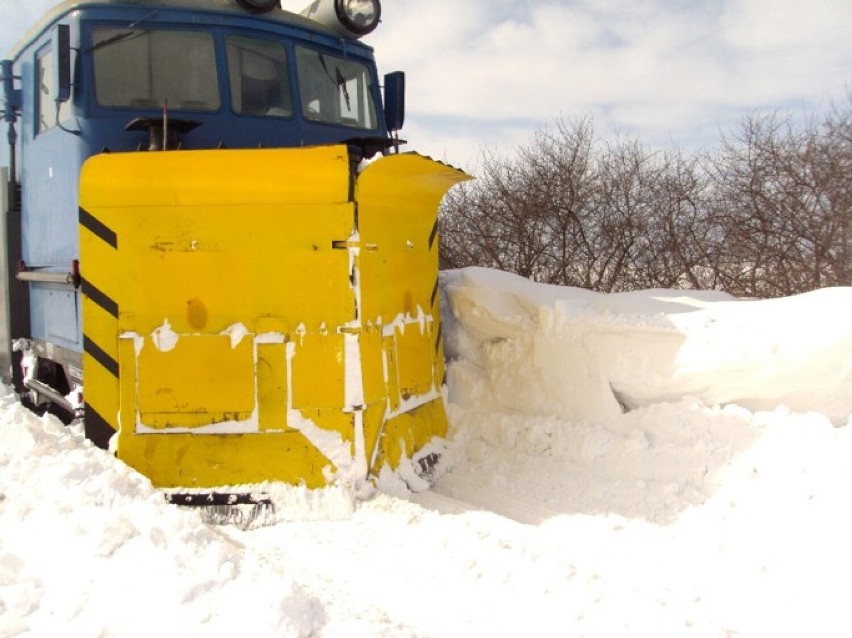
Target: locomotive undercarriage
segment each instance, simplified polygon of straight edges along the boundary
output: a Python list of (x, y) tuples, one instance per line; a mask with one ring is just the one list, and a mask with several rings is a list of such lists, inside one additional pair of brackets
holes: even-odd
[(23, 401), (37, 413), (50, 412), (67, 424), (83, 417), (82, 355), (78, 353), (49, 342), (33, 339), (18, 339), (13, 346), (14, 351), (20, 354), (21, 384), (20, 393)]

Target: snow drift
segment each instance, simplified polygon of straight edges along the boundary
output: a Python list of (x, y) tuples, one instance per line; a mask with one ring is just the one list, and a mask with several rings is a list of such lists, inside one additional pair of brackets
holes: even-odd
[(522, 278), (497, 271), (475, 268), (442, 273), (443, 287), (452, 310), (453, 328), (448, 331), (448, 357), (461, 360), (453, 367), (455, 388), (450, 400), (467, 406), (489, 396), (503, 408), (531, 414), (555, 414), (569, 420), (605, 421), (631, 409), (693, 397), (708, 405), (736, 404), (751, 410), (773, 409), (781, 404), (797, 412), (819, 411), (841, 426), (852, 412), (852, 288), (830, 288), (782, 299), (743, 301), (718, 292), (654, 290), (604, 295), (580, 289), (533, 284)]
[(205, 526), (197, 515), (168, 505), (149, 482), (51, 417), (39, 418), (23, 409), (6, 389), (0, 402), (0, 637), (82, 636), (221, 635), (346, 637), (591, 636), (847, 637), (852, 631), (845, 584), (852, 570), (852, 498), (852, 385), (852, 288), (831, 289), (773, 301), (739, 301), (722, 294), (649, 291), (612, 296), (542, 285), (493, 271), (469, 269), (442, 274), (451, 434), (441, 478), (432, 490), (412, 495), (404, 477), (383, 476), (378, 486), (395, 494), (334, 488), (313, 492), (297, 486), (273, 486), (282, 515), (279, 525), (252, 531)]

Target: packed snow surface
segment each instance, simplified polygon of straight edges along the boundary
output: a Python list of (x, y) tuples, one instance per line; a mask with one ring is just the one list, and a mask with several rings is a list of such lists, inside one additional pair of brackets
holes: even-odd
[(717, 293), (656, 290), (612, 295), (541, 285), (495, 271), (469, 269), (442, 273), (451, 435), (441, 462), (442, 475), (433, 489), (414, 494), (412, 478), (383, 472), (375, 490), (353, 493), (342, 485), (312, 492), (301, 487), (269, 486), (279, 505), (277, 524), (251, 531), (205, 525), (197, 514), (169, 506), (147, 480), (84, 440), (78, 427), (64, 428), (52, 417), (39, 418), (23, 409), (7, 389), (0, 401), (0, 636), (314, 636), (318, 637), (625, 636), (852, 636), (852, 610), (847, 603), (852, 567), (852, 288), (833, 288), (778, 300), (739, 300)]

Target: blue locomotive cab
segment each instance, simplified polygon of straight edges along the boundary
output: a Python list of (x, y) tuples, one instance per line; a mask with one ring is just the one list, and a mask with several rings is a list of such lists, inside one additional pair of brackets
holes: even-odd
[(397, 143), (387, 124), (402, 126), (401, 73), (391, 74), (386, 83), (394, 89), (384, 107), (372, 49), (358, 40), (376, 27), (380, 16), (379, 0), (317, 0), (299, 14), (281, 10), (275, 0), (66, 0), (53, 9), (23, 38), (2, 66), (2, 106), (8, 141), (0, 147), (7, 214), (0, 277), (5, 286), (0, 323), (0, 377), (24, 388), (35, 403), (58, 405), (67, 413), (79, 408), (72, 391), (82, 385), (81, 359), (84, 348), (79, 274), (78, 193), (81, 168), (87, 159), (97, 154), (173, 150), (286, 148), (343, 143), (360, 159), (389, 151)]

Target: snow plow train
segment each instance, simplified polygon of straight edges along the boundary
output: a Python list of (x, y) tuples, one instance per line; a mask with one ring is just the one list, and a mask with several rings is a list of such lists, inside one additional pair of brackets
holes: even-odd
[(398, 72), (385, 76), (382, 94), (371, 48), (358, 41), (380, 21), (379, 0), (318, 0), (297, 15), (262, 0), (69, 0), (49, 12), (2, 63), (3, 109), (9, 140), (2, 185), (5, 190), (0, 371), (32, 407), (84, 420), (86, 436), (186, 502), (268, 502), (221, 488), (277, 481), (320, 487), (338, 479), (354, 484), (405, 462), (427, 473), (434, 441), (447, 433), (442, 390), (444, 376), (438, 296), (437, 209), (446, 190), (468, 176), (458, 170), (420, 155), (398, 152), (404, 105), (404, 76)]

